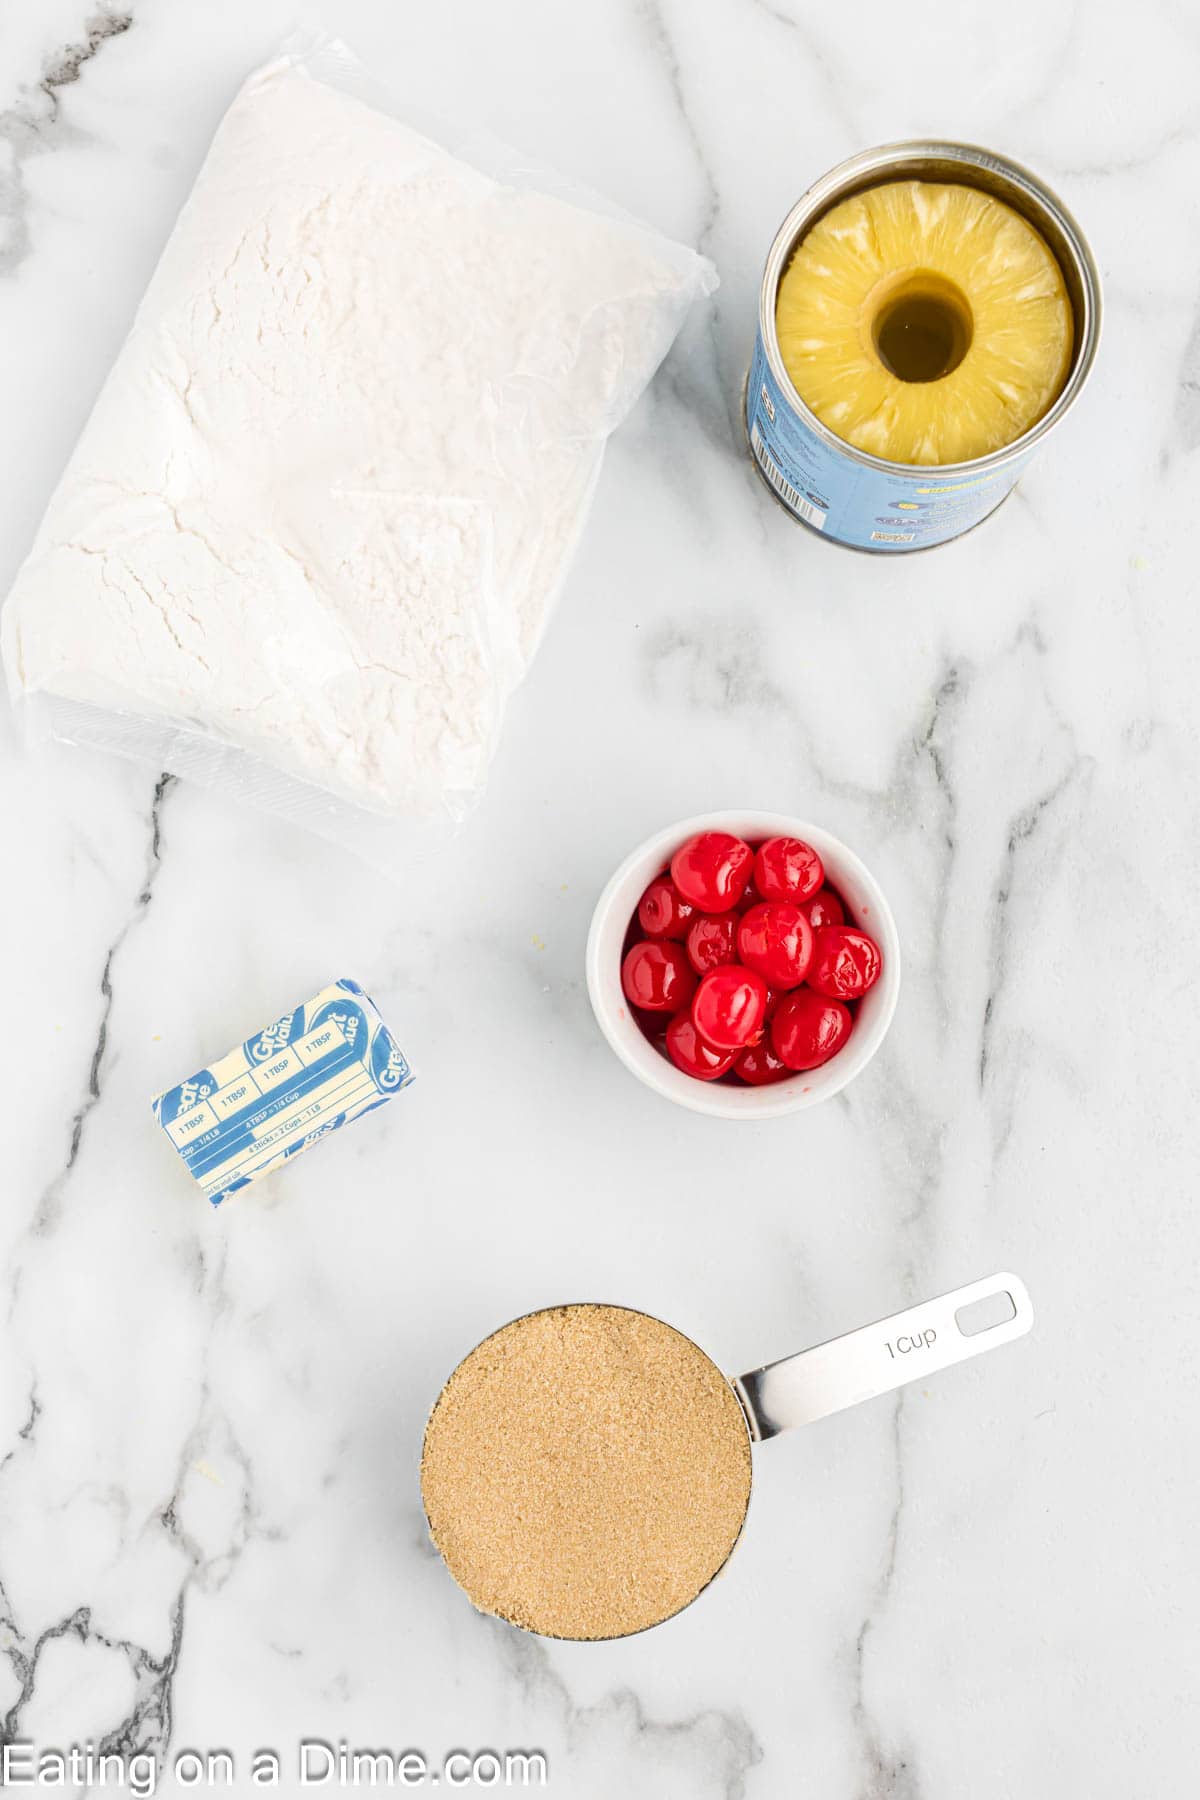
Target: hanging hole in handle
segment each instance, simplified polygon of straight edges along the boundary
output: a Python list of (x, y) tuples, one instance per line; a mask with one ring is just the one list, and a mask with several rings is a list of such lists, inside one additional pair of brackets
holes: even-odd
[(1012, 1297), (1007, 1291), (1000, 1291), (968, 1303), (955, 1312), (955, 1323), (964, 1336), (971, 1337), (1009, 1322), (1016, 1317), (1017, 1309)]

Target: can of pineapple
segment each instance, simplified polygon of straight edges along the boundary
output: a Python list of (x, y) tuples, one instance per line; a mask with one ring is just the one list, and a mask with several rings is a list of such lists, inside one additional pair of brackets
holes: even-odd
[[(745, 430), (757, 471), (790, 515), (835, 543), (874, 553), (906, 553), (947, 543), (979, 524), (1007, 498), (1028, 463), (1081, 394), (1095, 359), (1100, 329), (1102, 290), (1092, 252), (1070, 212), (1039, 179), (1015, 162), (968, 144), (917, 141), (883, 146), (852, 157), (816, 182), (787, 215), (771, 247), (761, 285), (757, 336), (745, 392)], [(803, 398), (780, 345), (780, 286), (804, 240), (834, 208), (872, 190), (874, 195), (830, 221), (825, 242), (789, 280), (809, 283), (789, 316), (788, 350), (810, 397)], [(888, 215), (890, 184), (938, 184), (911, 192), (910, 242), (902, 219)], [(1012, 361), (1011, 347), (1022, 328), (1031, 332), (1029, 381)], [(1017, 312), (1005, 311), (1005, 271)], [(806, 319), (816, 320), (816, 336), (805, 336)]]

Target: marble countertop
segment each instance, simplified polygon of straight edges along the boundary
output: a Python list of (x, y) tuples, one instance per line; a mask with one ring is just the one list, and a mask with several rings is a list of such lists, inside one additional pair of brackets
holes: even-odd
[[(277, 1750), (288, 1794), (303, 1739), (417, 1751), (542, 1749), (562, 1799), (1172, 1800), (1195, 1787), (1200, 1623), (1197, 1403), (1197, 511), (1200, 483), (1200, 32), (1182, 5), (1053, 10), (1025, 0), (967, 23), (955, 9), (906, 21), (877, 0), (847, 18), (789, 0), (395, 8), (379, 0), (333, 0), (326, 19), (438, 111), (472, 118), (712, 255), (724, 279), (610, 449), (587, 534), (541, 655), (513, 705), (485, 804), (444, 857), (398, 887), (299, 832), (169, 779), (66, 749), (26, 753), (5, 715), (0, 784), (7, 1009), (0, 1245), (0, 1740), (160, 1754), (165, 1792), (179, 1751), (228, 1749), (246, 1794), (255, 1749)], [(916, 133), (967, 137), (1025, 159), (1059, 189), (1089, 230), (1106, 281), (1106, 342), (1085, 399), (995, 520), (935, 555), (881, 562), (838, 552), (791, 525), (748, 468), (736, 420), (761, 265), (777, 222), (810, 178), (861, 146)], [(415, 1474), (425, 1413), (454, 1361), (494, 1325), (537, 1305), (590, 1296), (654, 1310), (695, 1336), (733, 1373), (1004, 1266), (1024, 1275), (1039, 1315), (1023, 1343), (764, 1447), (746, 1542), (701, 1603), (657, 1631), (614, 1645), (547, 1644), (475, 1615), (426, 1542)], [(225, 103), (293, 22), (291, 0), (12, 1), (0, 26), (0, 588), (16, 568)], [(881, 1057), (837, 1102), (749, 1129), (680, 1113), (634, 1083), (600, 1039), (581, 978), (591, 903), (629, 846), (673, 817), (741, 804), (817, 818), (856, 846), (890, 892), (907, 959), (899, 1012)], [(153, 1131), (150, 1094), (339, 973), (368, 982), (421, 1072), (412, 1094), (213, 1215)]]

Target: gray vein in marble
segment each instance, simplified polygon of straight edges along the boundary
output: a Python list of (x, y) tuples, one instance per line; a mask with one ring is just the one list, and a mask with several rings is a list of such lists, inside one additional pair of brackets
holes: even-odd
[[(939, 1004), (944, 1014), (948, 1004), (947, 973), (943, 951), (957, 844), (958, 803), (951, 774), (951, 750), (955, 728), (971, 693), (971, 672), (953, 660), (945, 664), (933, 690), (925, 729), (915, 740), (909, 752), (900, 752), (895, 777), (895, 786), (907, 795), (908, 818), (928, 820), (929, 834), (939, 845), (937, 882), (932, 899), (932, 973)], [(933, 776), (935, 795), (929, 796), (920, 775), (926, 765)]]
[(67, 123), (62, 114), (61, 90), (78, 81), (85, 66), (96, 56), (107, 41), (128, 31), (134, 22), (131, 12), (102, 10), (93, 14), (85, 24), (83, 41), (69, 45), (49, 61), (29, 96), (0, 115), (0, 139), (9, 145), (9, 167), (0, 177), (0, 222), (5, 228), (0, 248), (0, 276), (15, 274), (30, 253), (29, 194), (25, 178), (25, 164), (29, 157), (52, 150), (63, 143), (76, 142), (84, 135)]
[[(164, 1533), (186, 1562), (184, 1573), (169, 1602), (170, 1642), (161, 1657), (128, 1639), (110, 1637), (92, 1625), (92, 1609), (84, 1604), (44, 1630), (31, 1642), (20, 1630), (0, 1579), (0, 1655), (6, 1656), (18, 1684), (18, 1696), (0, 1723), (0, 1746), (21, 1736), (21, 1718), (34, 1696), (41, 1659), (49, 1643), (68, 1636), (109, 1650), (125, 1658), (134, 1677), (135, 1697), (129, 1712), (97, 1741), (97, 1753), (150, 1753), (162, 1761), (171, 1742), (174, 1680), (182, 1647), (185, 1606), (191, 1588), (214, 1594), (225, 1585), (251, 1539), (275, 1540), (277, 1533), (263, 1525), (256, 1505), (251, 1461), (225, 1416), (213, 1412), (207, 1381), (201, 1391), (195, 1422), (180, 1447), (172, 1490), (148, 1522)], [(219, 1519), (204, 1543), (206, 1520), (187, 1491), (194, 1478), (207, 1475), (205, 1454), (213, 1456), (225, 1471), (232, 1469), (240, 1486), (228, 1519)], [(162, 777), (156, 786), (151, 839), (151, 856), (139, 904), (147, 904), (160, 850), (159, 808), (170, 777)], [(211, 1273), (216, 1287), (215, 1313), (226, 1304), (221, 1283), (225, 1254), (223, 1246), (215, 1275), (200, 1251), (196, 1287), (202, 1290)], [(30, 1394), (29, 1415), (16, 1438), (31, 1441), (42, 1410), (35, 1385)], [(131, 1502), (123, 1488), (111, 1487), (106, 1496), (128, 1526)], [(16, 1453), (20, 1442), (0, 1463), (2, 1469)], [(231, 1480), (221, 1478), (219, 1487), (228, 1493)]]
[[(649, 405), (657, 406), (665, 395), (677, 401), (687, 417), (698, 425), (708, 445), (728, 457), (735, 441), (731, 439), (729, 413), (723, 402), (719, 371), (720, 290), (706, 304), (704, 315), (706, 351), (702, 367), (697, 356), (685, 354), (685, 344), (678, 345), (669, 355), (650, 391)], [(668, 26), (660, 0), (638, 0), (638, 14), (644, 22), (656, 56), (665, 72), (675, 110), (682, 124), (701, 177), (704, 200), (701, 221), (696, 237), (697, 249), (710, 256), (721, 213), (720, 187), (712, 163), (687, 100), (678, 48)], [(691, 493), (685, 481), (683, 491)]]
[(29, 1412), (25, 1423), (19, 1430), (17, 1434), (18, 1440), (28, 1442), (32, 1437), (42, 1410), (41, 1403), (38, 1398), (36, 1384), (31, 1388)]
[[(628, 1687), (612, 1690), (593, 1706), (577, 1706), (564, 1680), (553, 1666), (547, 1647), (535, 1637), (498, 1622), (494, 1625), (506, 1664), (528, 1706), (549, 1705), (560, 1717), (569, 1749), (585, 1754), (591, 1738), (603, 1738), (618, 1723), (633, 1754), (644, 1754), (651, 1765), (667, 1763), (683, 1771), (697, 1800), (709, 1792), (723, 1800), (745, 1800), (749, 1771), (762, 1760), (763, 1751), (749, 1723), (738, 1710), (704, 1709), (678, 1720), (662, 1722), (650, 1719), (640, 1698)], [(612, 1774), (612, 1753), (606, 1751), (605, 1774)]]
[(703, 179), (705, 194), (705, 207), (697, 241), (698, 248), (707, 253), (720, 212), (719, 189), (699, 132), (691, 115), (685, 95), (678, 49), (667, 25), (660, 0), (639, 0), (637, 11), (647, 28), (657, 56), (665, 72), (676, 110), (684, 128)]
[[(35, 1690), (40, 1660), (48, 1644), (67, 1636), (107, 1648), (125, 1657), (135, 1678), (136, 1698), (130, 1714), (104, 1739), (102, 1748), (123, 1751), (164, 1749), (170, 1734), (171, 1687), (181, 1640), (185, 1580), (173, 1605), (171, 1646), (164, 1658), (155, 1658), (148, 1650), (125, 1639), (112, 1639), (93, 1628), (91, 1610), (83, 1605), (45, 1629), (32, 1642), (20, 1632), (2, 1583), (0, 1587), (0, 1631), (10, 1639), (4, 1650), (18, 1684), (18, 1696), (0, 1725), (0, 1744), (20, 1736), (20, 1719)], [(31, 1234), (51, 1236), (61, 1216), (64, 1189), (82, 1148), (88, 1118), (102, 1098), (102, 1079), (113, 1000), (113, 970), (123, 944), (150, 904), (162, 856), (162, 807), (174, 778), (163, 774), (155, 784), (149, 818), (149, 841), (139, 890), (130, 915), (104, 956), (100, 986), (101, 1015), (90, 1058), (85, 1097), (71, 1124), (67, 1158), (61, 1171), (44, 1191)], [(35, 1383), (31, 1388), (28, 1416), (0, 1467), (6, 1467), (23, 1443), (32, 1443), (42, 1408)], [(21, 1273), (18, 1263), (11, 1280), (14, 1305)], [(116, 1490), (114, 1497), (128, 1513), (128, 1497)]]
[[(20, 1684), (20, 1694), (0, 1727), (0, 1744), (19, 1736), (21, 1715), (35, 1692), (39, 1660), (48, 1642), (68, 1634), (124, 1655), (135, 1678), (135, 1698), (129, 1713), (98, 1740), (99, 1753), (152, 1753), (162, 1762), (170, 1745), (173, 1714), (173, 1686), (182, 1648), (186, 1599), (194, 1585), (206, 1593), (218, 1592), (231, 1575), (250, 1539), (276, 1536), (260, 1524), (255, 1503), (250, 1461), (224, 1417), (208, 1417), (208, 1391), (204, 1388), (196, 1423), (181, 1448), (173, 1491), (158, 1512), (157, 1521), (189, 1565), (170, 1605), (170, 1643), (161, 1658), (129, 1640), (111, 1638), (92, 1627), (90, 1608), (84, 1606), (42, 1633), (30, 1648), (23, 1644), (0, 1585), (0, 1629), (6, 1625), (15, 1642), (6, 1652)], [(215, 1434), (220, 1436), (222, 1466), (233, 1464), (242, 1482), (237, 1511), (218, 1549), (206, 1549), (188, 1518), (187, 1488)]]
[(793, 29), (797, 27), (798, 21), (795, 16), (786, 12), (772, 3), (772, 0), (752, 0), (753, 9), (786, 28)]
[(932, 712), (911, 744), (902, 747), (886, 782), (876, 788), (837, 774), (821, 764), (812, 734), (805, 725), (795, 698), (770, 673), (771, 659), (760, 626), (741, 612), (690, 614), (686, 621), (670, 622), (646, 637), (641, 648), (643, 688), (653, 702), (722, 716), (745, 715), (753, 720), (785, 723), (796, 737), (799, 757), (822, 794), (863, 806), (893, 826), (904, 822), (924, 829), (928, 821), (925, 796), (914, 776), (928, 756), (936, 777), (945, 775), (945, 755), (939, 748), (935, 760), (931, 748), (943, 733), (943, 721), (951, 701), (958, 701), (967, 682), (963, 668), (947, 662), (932, 691)]
[[(669, 431), (672, 454), (661, 458), (662, 471), (670, 489), (690, 504), (698, 524), (707, 531), (712, 522), (697, 482), (693, 458), (694, 446), (700, 441), (711, 455), (743, 472), (752, 469), (742, 416), (742, 386), (750, 345), (737, 340), (740, 363), (728, 381), (723, 380), (718, 296), (705, 302), (706, 318), (704, 325), (689, 323), (677, 344), (672, 348), (642, 403), (651, 419), (651, 430), (662, 445)], [(703, 358), (687, 340), (692, 330), (705, 331)]]
[[(225, 1414), (213, 1409), (209, 1388), (205, 1380), (194, 1424), (180, 1448), (172, 1492), (156, 1515), (164, 1531), (189, 1562), (191, 1571), (184, 1584), (185, 1589), (194, 1583), (205, 1593), (217, 1592), (226, 1584), (247, 1545), (254, 1540), (277, 1541), (279, 1533), (262, 1522), (256, 1502), (252, 1462)], [(234, 1478), (239, 1484), (234, 1511), (210, 1546), (204, 1545), (204, 1518), (193, 1518), (194, 1508), (187, 1491), (193, 1476), (214, 1479), (207, 1463), (210, 1457), (221, 1465), (220, 1489), (230, 1491)]]
[(67, 46), (48, 65), (38, 86), (50, 101), (52, 117), (57, 117), (60, 105), (59, 89), (79, 81), (83, 66), (94, 57), (106, 39), (124, 33), (133, 23), (131, 13), (102, 10), (92, 16), (85, 26), (85, 41)]
[(171, 1636), (167, 1652), (159, 1659), (129, 1640), (110, 1637), (93, 1627), (91, 1609), (84, 1605), (42, 1631), (31, 1644), (19, 1634), (4, 1587), (0, 1582), (0, 1631), (12, 1640), (3, 1651), (19, 1684), (19, 1694), (0, 1721), (0, 1747), (17, 1742), (22, 1737), (22, 1716), (34, 1695), (40, 1661), (49, 1644), (69, 1636), (84, 1644), (101, 1646), (125, 1659), (135, 1680), (135, 1699), (127, 1716), (98, 1742), (97, 1752), (130, 1756), (139, 1751), (163, 1757), (171, 1737), (173, 1684), (182, 1644), (185, 1583), (176, 1596), (171, 1609)]
[(168, 1650), (161, 1659), (154, 1659), (142, 1648), (122, 1641), (118, 1647), (128, 1656), (137, 1684), (134, 1704), (126, 1718), (100, 1741), (99, 1749), (102, 1754), (116, 1752), (127, 1760), (139, 1752), (150, 1752), (162, 1763), (170, 1744), (173, 1720), (174, 1683), (183, 1643), (184, 1611), (187, 1586), (185, 1582), (176, 1596), (170, 1614), (171, 1635)]
[(1136, 151), (1125, 157), (1094, 163), (1054, 164), (1054, 177), (1057, 181), (1090, 179), (1138, 172), (1151, 165), (1171, 150), (1191, 143), (1197, 134), (1194, 127), (1178, 126), (1164, 133), (1145, 149)]
[(642, 647), (644, 684), (651, 699), (657, 703), (675, 694), (686, 708), (726, 716), (735, 713), (794, 716), (791, 698), (768, 675), (765, 651), (759, 627), (738, 613), (694, 618), (687, 623), (668, 624), (648, 636)]
[[(834, 1099), (859, 1128), (872, 1133), (878, 1156), (888, 1175), (889, 1192), (896, 1196), (892, 1218), (896, 1234), (912, 1245), (915, 1234), (925, 1228), (942, 1187), (949, 1130), (946, 1120), (932, 1111), (928, 1093), (910, 1080), (904, 1059), (896, 1050), (885, 1048), (881, 1057), (880, 1081), (862, 1096), (846, 1091)], [(915, 1300), (916, 1263), (911, 1259), (896, 1273), (902, 1276), (905, 1294)], [(902, 1195), (909, 1196), (907, 1207), (901, 1210)]]
[(897, 1394), (893, 1411), (893, 1443), (896, 1471), (896, 1496), (886, 1538), (883, 1569), (869, 1607), (856, 1637), (854, 1654), (855, 1688), (852, 1717), (867, 1772), (857, 1800), (919, 1800), (921, 1790), (911, 1753), (888, 1755), (866, 1698), (866, 1653), (868, 1641), (891, 1597), (897, 1563), (898, 1543), (905, 1498), (905, 1488), (901, 1425), (905, 1395)]
[(1075, 757), (1047, 789), (1019, 812), (1011, 822), (1001, 868), (993, 894), (990, 967), (992, 976), (984, 1006), (980, 1037), (979, 1084), (981, 1092), (986, 1089), (991, 1058), (995, 1008), (1007, 977), (1011, 931), (1009, 909), (1022, 852), (1033, 840), (1060, 800), (1078, 785), (1081, 779), (1090, 778), (1094, 766), (1093, 759)]
[(1175, 411), (1176, 425), (1183, 450), (1188, 453), (1200, 446), (1200, 309), (1198, 311), (1182, 357)]
[(154, 790), (150, 815), (150, 840), (142, 883), (131, 914), (107, 949), (100, 978), (101, 1014), (91, 1056), (84, 1099), (72, 1119), (67, 1156), (63, 1167), (43, 1192), (32, 1229), (33, 1235), (44, 1237), (53, 1234), (61, 1216), (63, 1192), (80, 1153), (88, 1120), (102, 1096), (101, 1081), (113, 1003), (113, 968), (121, 949), (149, 906), (161, 861), (161, 816), (166, 794), (176, 778), (165, 773), (159, 777)]
[(18, 1453), (23, 1445), (32, 1443), (42, 1408), (35, 1381), (31, 1384), (29, 1403), (29, 1409), (25, 1422), (16, 1433), (16, 1441), (0, 1460), (0, 1470), (4, 1469), (7, 1465)]
[[(810, 9), (803, 18), (788, 14), (770, 0), (750, 0), (753, 9), (785, 29), (803, 32), (802, 53), (806, 65), (820, 75), (829, 112), (845, 129), (849, 143), (857, 145), (867, 141), (856, 115), (847, 102), (847, 96), (854, 91), (856, 75), (851, 77), (834, 69), (814, 30), (814, 19)], [(797, 181), (794, 199), (798, 199), (805, 184), (823, 171), (815, 168), (807, 173), (804, 182)], [(766, 245), (762, 256), (765, 263)]]

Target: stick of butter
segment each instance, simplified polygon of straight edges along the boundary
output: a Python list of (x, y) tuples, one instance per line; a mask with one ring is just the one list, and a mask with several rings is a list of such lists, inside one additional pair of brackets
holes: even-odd
[(332, 1132), (385, 1102), (412, 1082), (413, 1072), (370, 998), (356, 981), (342, 977), (192, 1077), (158, 1095), (152, 1102), (154, 1113), (189, 1170), (214, 1205)]

